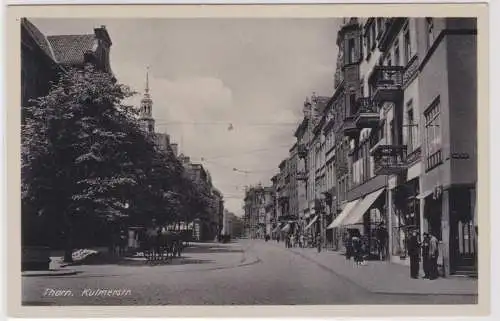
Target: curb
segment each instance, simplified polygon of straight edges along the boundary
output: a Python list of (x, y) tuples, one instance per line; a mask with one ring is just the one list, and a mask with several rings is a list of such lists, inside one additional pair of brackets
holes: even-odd
[(333, 273), (339, 277), (371, 293), (377, 294), (392, 295), (411, 295), (422, 296), (437, 295), (460, 296), (478, 296), (478, 293), (472, 293), (469, 291), (465, 291), (460, 293), (454, 292), (450, 292), (428, 293), (405, 291), (398, 291), (378, 290), (371, 288), (371, 289), (355, 281), (351, 278), (341, 274), (329, 267), (301, 253), (291, 250), (292, 253), (310, 261), (327, 270)]
[(68, 276), (75, 275), (81, 272), (78, 271), (70, 270), (66, 271), (52, 271), (54, 272), (47, 271), (43, 271), (37, 272), (33, 271), (27, 272), (22, 272), (22, 277), (46, 277), (55, 276), (53, 277), (60, 276)]

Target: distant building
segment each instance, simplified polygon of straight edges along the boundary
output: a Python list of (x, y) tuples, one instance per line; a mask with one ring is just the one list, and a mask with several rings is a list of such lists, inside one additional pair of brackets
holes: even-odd
[(274, 196), (274, 189), (269, 187), (263, 187), (260, 185), (249, 187), (245, 192), (244, 207), (245, 215), (244, 213), (245, 233), (251, 238), (264, 238), (267, 231), (267, 224), (266, 224), (269, 206)]

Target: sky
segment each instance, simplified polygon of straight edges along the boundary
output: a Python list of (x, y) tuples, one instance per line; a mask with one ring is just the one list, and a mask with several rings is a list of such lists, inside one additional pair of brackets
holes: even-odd
[(202, 163), (210, 173), (214, 186), (223, 193), (227, 210), (241, 216), (245, 186), (258, 184), (271, 185), (270, 178), (279, 171), (278, 164), (288, 156), (289, 149), (295, 141), (293, 134), (301, 120), (304, 100), (313, 93), (326, 96), (332, 94), (337, 51), (335, 40), (341, 19), (307, 19), (261, 18), (247, 19), (30, 19), (46, 35), (92, 33), (94, 27), (105, 25), (113, 43), (110, 55), (111, 67), (118, 81), (140, 93), (130, 101), (138, 106), (145, 86), (146, 68), (150, 67), (149, 78), (150, 91), (153, 101), (153, 116), (156, 120), (156, 131), (170, 134), (172, 142), (177, 142), (181, 153), (191, 157), (192, 162)]

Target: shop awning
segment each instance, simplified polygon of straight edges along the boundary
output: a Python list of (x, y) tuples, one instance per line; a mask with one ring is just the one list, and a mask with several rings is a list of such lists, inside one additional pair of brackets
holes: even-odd
[(286, 233), (290, 231), (291, 226), (290, 223), (287, 223), (281, 230), (281, 231)]
[(363, 198), (341, 223), (342, 226), (349, 225), (353, 225), (358, 224), (362, 222), (363, 215), (367, 212), (380, 195), (384, 192), (385, 188), (383, 188), (369, 194)]
[(340, 226), (341, 223), (346, 217), (353, 208), (359, 203), (360, 199), (357, 199), (346, 204), (343, 210), (342, 211), (327, 228), (328, 229), (332, 229), (337, 227)]
[(312, 227), (313, 224), (317, 221), (318, 217), (318, 215), (316, 215), (309, 223), (305, 228), (306, 230)]
[(408, 168), (407, 173), (407, 181), (409, 181), (419, 176), (421, 172), (421, 163), (418, 163)]
[(424, 199), (431, 195), (433, 192), (433, 190), (430, 190), (423, 192), (416, 196), (418, 197), (415, 198), (420, 199)]

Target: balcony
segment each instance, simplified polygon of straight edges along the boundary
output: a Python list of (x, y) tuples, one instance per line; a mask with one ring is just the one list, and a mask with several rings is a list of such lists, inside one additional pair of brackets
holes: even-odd
[(349, 137), (349, 138), (353, 138), (359, 135), (360, 130), (356, 125), (356, 116), (350, 116), (345, 118), (344, 119), (342, 129), (343, 135)]
[(379, 126), (380, 117), (378, 107), (371, 98), (367, 97), (362, 97), (357, 100), (356, 104), (357, 109), (357, 113), (355, 121), (356, 126), (358, 129), (369, 128), (375, 128)]
[(307, 157), (307, 153), (308, 153), (306, 145), (302, 143), (298, 145), (298, 157), (302, 159), (305, 159)]
[(403, 67), (399, 66), (375, 66), (372, 74), (370, 77), (370, 83), (374, 89), (373, 99), (376, 104), (386, 102), (392, 102), (397, 103), (403, 96), (403, 92), (402, 88), (403, 82)]
[(343, 176), (343, 175), (348, 173), (348, 165), (346, 161), (339, 161), (335, 163), (335, 170), (338, 177)]
[(300, 171), (296, 173), (296, 179), (300, 181), (307, 181), (308, 177), (307, 173), (304, 171)]
[(399, 174), (407, 168), (406, 155), (407, 149), (406, 145), (378, 145), (371, 153), (374, 158), (374, 175), (388, 175)]

